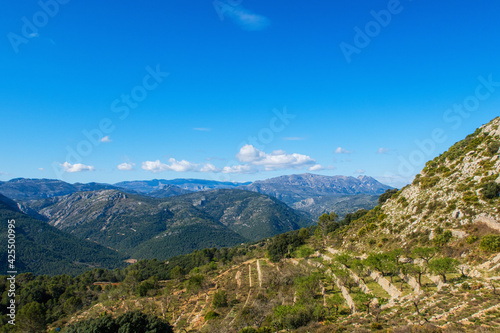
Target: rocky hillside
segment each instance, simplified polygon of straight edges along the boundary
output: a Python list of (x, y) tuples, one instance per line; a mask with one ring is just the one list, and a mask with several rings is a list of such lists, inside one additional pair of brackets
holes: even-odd
[(179, 187), (180, 186), (172, 185), (164, 185), (163, 187), (155, 191), (151, 192), (148, 194), (150, 197), (157, 198), (164, 198), (185, 194), (191, 193), (193, 192)]
[(344, 217), (346, 214), (355, 212), (361, 209), (369, 210), (377, 205), (379, 195), (357, 194), (353, 195), (346, 195), (326, 196), (310, 198), (293, 203), (291, 207), (297, 210), (305, 212), (314, 218), (317, 218), (324, 213), (335, 212), (340, 217)]
[(301, 174), (299, 175), (287, 175), (260, 181), (256, 181), (251, 184), (241, 187), (244, 189), (272, 196), (290, 205), (302, 200), (324, 196), (364, 194), (380, 195), (392, 187), (382, 184), (373, 178), (366, 176), (360, 176), (356, 178), (345, 176), (327, 176), (312, 174)]
[[(167, 258), (171, 256), (190, 252), (196, 249), (215, 246), (229, 246), (239, 244), (247, 240), (226, 227), (199, 209), (187, 203), (174, 203), (166, 199), (157, 199), (129, 194), (114, 190), (79, 192), (71, 195), (32, 202), (30, 207), (48, 219), (48, 223), (63, 231), (70, 233), (80, 238), (87, 239), (117, 250), (134, 258)], [(148, 246), (142, 245), (149, 241), (154, 242)]]
[(312, 223), (278, 200), (256, 193), (238, 190), (219, 190), (188, 194), (169, 198), (154, 198), (125, 193), (115, 190), (79, 192), (70, 195), (29, 202), (29, 208), (46, 218), (51, 225), (84, 239), (88, 239), (117, 250), (135, 258), (165, 258), (208, 247), (232, 246), (244, 242), (272, 236), (279, 233), (297, 229), (301, 226)]
[(246, 238), (253, 241), (272, 236), (302, 227), (311, 225), (314, 221), (306, 217), (302, 216), (280, 201), (265, 195), (247, 191), (225, 189), (227, 190), (220, 190), (200, 192), (173, 198), (172, 202), (187, 202), (201, 209), (215, 219), (234, 231)]
[(286, 203), (295, 209), (300, 210), (305, 212), (315, 219), (324, 213), (335, 211), (339, 216), (343, 216), (348, 213), (352, 213), (359, 209), (370, 209), (376, 206), (378, 196), (392, 187), (380, 183), (372, 177), (364, 176), (355, 177), (339, 176), (327, 176), (312, 174), (300, 174), (283, 176), (260, 181), (256, 181), (248, 185), (239, 188), (272, 196)]
[[(396, 241), (405, 244), (420, 237), (432, 239), (436, 236), (436, 230), (448, 229), (456, 239), (462, 239), (468, 237), (472, 226), (478, 224), (484, 225), (491, 229), (500, 231), (500, 160), (499, 156), (500, 140), (500, 118), (496, 118), (453, 146), (447, 151), (426, 164), (425, 168), (416, 176), (414, 182), (397, 193), (383, 205), (370, 222), (378, 224), (378, 239), (395, 237)], [(364, 227), (362, 233), (369, 229), (368, 225)], [(352, 239), (356, 238), (354, 234)]]

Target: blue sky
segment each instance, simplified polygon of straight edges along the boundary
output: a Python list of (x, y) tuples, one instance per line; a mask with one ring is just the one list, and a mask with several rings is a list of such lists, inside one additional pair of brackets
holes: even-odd
[(498, 37), (500, 5), (497, 1), (432, 2), (423, 0), (357, 1), (290, 0), (275, 2), (251, 0), (181, 1), (22, 1), (6, 0), (0, 17), (0, 180), (22, 177), (37, 178), (57, 178), (70, 182), (116, 182), (125, 180), (163, 178), (199, 178), (241, 181), (263, 179), (286, 174), (311, 172), (328, 175), (369, 175), (396, 187), (409, 182), (425, 163), (500, 113), (500, 45)]

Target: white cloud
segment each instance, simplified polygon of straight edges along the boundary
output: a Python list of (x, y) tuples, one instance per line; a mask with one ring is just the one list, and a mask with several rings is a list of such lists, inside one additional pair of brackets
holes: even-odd
[(252, 31), (262, 30), (268, 27), (270, 23), (269, 19), (261, 15), (255, 14), (249, 10), (240, 5), (240, 6), (233, 7), (229, 10), (225, 10), (224, 14), (227, 16), (242, 28), (242, 29)]
[(96, 169), (92, 166), (88, 166), (80, 163), (72, 164), (68, 163), (70, 162), (64, 162), (63, 164), (59, 164), (62, 166), (64, 172), (72, 173), (88, 171), (93, 171)]
[(355, 172), (355, 174), (364, 174), (365, 172), (365, 170), (363, 169), (357, 169)]
[(153, 173), (164, 171), (186, 172), (191, 171), (196, 171), (197, 165), (192, 163), (185, 160), (178, 161), (174, 158), (170, 158), (169, 161), (170, 164), (162, 164), (159, 160), (153, 161), (146, 161), (142, 163), (142, 169), (148, 171), (155, 172)]
[(324, 170), (324, 167), (319, 164), (317, 164), (315, 165), (310, 167), (309, 170), (310, 171), (319, 171)]
[(236, 173), (242, 174), (254, 173), (258, 171), (253, 167), (249, 165), (245, 164), (246, 165), (241, 165), (227, 166), (222, 169), (222, 173)]
[(305, 140), (305, 138), (303, 137), (284, 137), (283, 140), (290, 141), (298, 141)]
[(337, 168), (334, 166), (323, 166), (319, 164), (316, 164), (312, 166), (307, 170), (312, 171), (316, 171), (329, 170), (333, 170)]
[[(44, 171), (44, 168), (38, 168), (39, 171)], [(1, 174), (1, 173), (0, 172), (0, 174)]]
[(148, 171), (154, 172), (154, 173), (168, 170), (168, 166), (165, 164), (163, 164), (158, 160), (154, 161), (148, 161), (142, 162), (142, 169)]
[(179, 172), (196, 171), (197, 165), (192, 163), (185, 160), (178, 161), (173, 158), (169, 159), (170, 164), (169, 168), (173, 171)]
[(277, 150), (267, 154), (264, 152), (259, 150), (252, 145), (247, 144), (241, 148), (239, 153), (235, 157), (242, 162), (249, 163), (256, 166), (261, 166), (268, 171), (273, 170), (295, 168), (306, 167), (317, 162), (309, 156), (295, 153), (289, 154), (282, 150)]
[(112, 142), (112, 141), (109, 136), (106, 136), (104, 137), (100, 140), (101, 142), (106, 143)]
[(339, 147), (333, 152), (336, 154), (348, 154), (352, 153), (352, 152), (341, 147)]
[(133, 165), (136, 165), (132, 163), (125, 163), (127, 162), (120, 164), (116, 167), (120, 170), (124, 171), (128, 171), (133, 170)]
[(389, 152), (389, 149), (388, 148), (384, 148), (382, 147), (378, 149), (377, 152), (379, 154), (384, 154)]
[(239, 152), (236, 156), (237, 159), (242, 162), (253, 162), (259, 160), (261, 160), (265, 158), (265, 153), (259, 150), (252, 145), (247, 144), (242, 147)]
[(220, 169), (215, 167), (214, 165), (210, 163), (207, 163), (198, 171), (203, 172), (210, 172), (217, 173), (221, 171)]
[(211, 129), (209, 128), (193, 128), (193, 130), (198, 131), (211, 131)]

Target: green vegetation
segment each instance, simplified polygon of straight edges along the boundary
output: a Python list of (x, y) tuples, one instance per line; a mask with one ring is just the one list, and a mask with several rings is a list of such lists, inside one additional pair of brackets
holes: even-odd
[(457, 260), (451, 258), (445, 257), (441, 258), (436, 258), (430, 261), (429, 264), (429, 269), (431, 272), (436, 274), (442, 276), (444, 284), (445, 283), (447, 282), (446, 274), (449, 273), (456, 271), (457, 265)]
[(499, 184), (495, 182), (491, 182), (484, 185), (482, 190), (481, 192), (483, 196), (487, 199), (491, 199), (498, 198), (500, 195), (500, 184)]
[[(124, 267), (123, 258), (114, 251), (91, 242), (85, 241), (60, 231), (44, 222), (12, 210), (6, 206), (0, 207), (0, 221), (15, 219), (16, 231), (16, 243), (23, 245), (16, 248), (16, 264), (18, 272), (33, 272), (37, 274), (48, 274), (52, 275), (61, 274), (77, 275), (93, 267), (102, 267), (109, 268)], [(0, 240), (1, 244), (7, 244), (7, 223), (3, 221), (0, 225)], [(2, 273), (8, 271), (7, 251), (1, 251), (0, 254), (1, 268)]]
[(282, 234), (274, 238), (269, 245), (268, 249), (268, 253), (269, 257), (272, 262), (277, 262), (286, 257), (290, 257), (292, 252), (300, 246), (304, 244), (305, 240), (309, 237), (309, 233), (304, 228), (299, 231)]
[(220, 315), (220, 314), (214, 311), (210, 311), (208, 312), (207, 312), (204, 318), (204, 319), (208, 321), (208, 320), (212, 320), (217, 319)]
[(212, 305), (216, 308), (227, 307), (228, 305), (227, 295), (225, 291), (223, 290), (222, 290), (215, 293), (213, 298)]
[(500, 148), (500, 142), (498, 141), (494, 141), (490, 143), (487, 148), (487, 151), (490, 156), (492, 156), (498, 152)]
[(482, 238), (480, 242), (480, 248), (486, 251), (495, 252), (499, 252), (500, 250), (500, 235), (487, 235)]
[(106, 333), (174, 333), (172, 326), (167, 321), (138, 312), (130, 312), (120, 316), (115, 319), (108, 315), (105, 315), (96, 319), (92, 319), (80, 322), (64, 330), (65, 333), (93, 332)]
[(378, 200), (379, 205), (381, 206), (388, 200), (393, 196), (400, 190), (396, 189), (387, 189), (385, 193), (380, 196)]

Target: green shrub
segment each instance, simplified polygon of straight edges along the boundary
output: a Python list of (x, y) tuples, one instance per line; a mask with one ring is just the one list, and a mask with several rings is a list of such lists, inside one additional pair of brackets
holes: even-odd
[(398, 203), (400, 203), (403, 207), (407, 207), (408, 205), (407, 199), (403, 196), (402, 196), (398, 199)]
[(73, 333), (82, 332), (131, 332), (144, 333), (163, 332), (167, 333), (174, 332), (172, 326), (166, 321), (162, 319), (136, 311), (132, 311), (119, 316), (115, 319), (109, 315), (105, 315), (95, 319), (91, 319), (84, 321), (78, 322), (73, 326), (66, 329), (65, 332)]
[(487, 235), (482, 238), (479, 247), (483, 250), (492, 252), (496, 252), (500, 251), (500, 236), (498, 235)]
[(488, 154), (493, 155), (497, 153), (500, 147), (500, 142), (496, 141), (492, 142), (488, 145), (487, 150)]
[(299, 258), (306, 258), (311, 255), (315, 252), (313, 249), (306, 245), (301, 245), (295, 252), (295, 256)]
[(227, 295), (225, 291), (224, 290), (220, 290), (215, 293), (214, 296), (212, 303), (212, 305), (216, 308), (226, 307), (228, 306)]
[(469, 244), (471, 244), (477, 241), (478, 240), (478, 236), (474, 235), (471, 235), (467, 237), (466, 242)]
[(440, 178), (441, 177), (435, 176), (431, 177), (421, 177), (420, 180), (420, 186), (424, 189), (428, 189), (433, 187), (439, 182)]
[(378, 201), (379, 205), (382, 205), (395, 194), (398, 192), (398, 189), (387, 189), (385, 193), (379, 196)]
[(208, 320), (212, 320), (215, 319), (221, 315), (214, 311), (210, 311), (208, 312), (207, 312), (204, 318), (204, 319), (208, 321)]
[(491, 199), (498, 198), (500, 195), (500, 184), (499, 184), (495, 182), (491, 182), (484, 185), (482, 190), (481, 192), (483, 196), (487, 199)]
[(452, 232), (448, 230), (447, 230), (440, 234), (438, 234), (436, 235), (433, 240), (434, 242), (437, 246), (443, 246), (449, 242), (452, 238)]

